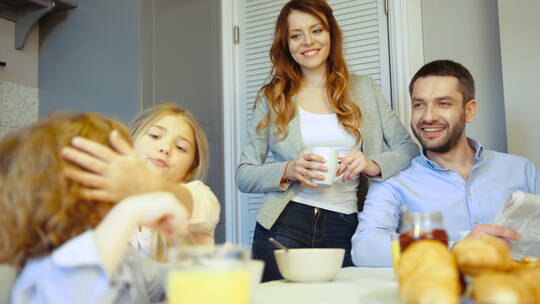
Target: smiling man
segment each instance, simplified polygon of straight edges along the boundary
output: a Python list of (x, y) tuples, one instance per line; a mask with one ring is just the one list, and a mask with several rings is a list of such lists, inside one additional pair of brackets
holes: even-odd
[(540, 194), (540, 173), (532, 162), (522, 157), (493, 151), (483, 148), (480, 143), (466, 136), (465, 126), (474, 120), (477, 108), (474, 80), (468, 70), (460, 64), (449, 60), (437, 60), (423, 66), (412, 79), (409, 87), (412, 103), (411, 128), (421, 144), (423, 153), (411, 161), (409, 168), (382, 182), (373, 182), (369, 190), (363, 210), (359, 215), (359, 224), (352, 240), (352, 259), (356, 266), (391, 266), (391, 234), (398, 231), (402, 210), (406, 208), (410, 212), (442, 212), (445, 228), (451, 241), (458, 241), (461, 234), (473, 237), (487, 234), (505, 239), (519, 239), (519, 233), (508, 228), (491, 224), (495, 216), (512, 191), (517, 190), (536, 194)]

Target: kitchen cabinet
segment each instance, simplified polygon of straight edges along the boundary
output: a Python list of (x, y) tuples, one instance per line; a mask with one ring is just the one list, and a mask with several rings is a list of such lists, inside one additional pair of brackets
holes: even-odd
[(23, 49), (27, 38), (34, 25), (44, 16), (49, 13), (62, 11), (75, 8), (77, 5), (74, 1), (70, 0), (0, 0), (0, 17), (12, 21), (16, 23), (15, 32), (15, 48), (19, 50)]

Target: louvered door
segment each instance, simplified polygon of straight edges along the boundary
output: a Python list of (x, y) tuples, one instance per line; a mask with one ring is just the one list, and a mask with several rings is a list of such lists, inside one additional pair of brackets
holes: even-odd
[[(238, 12), (240, 32), (240, 43), (237, 50), (239, 97), (237, 101), (240, 114), (239, 128), (240, 144), (238, 151), (242, 151), (247, 135), (246, 128), (252, 116), (252, 109), (257, 91), (269, 77), (271, 66), (269, 58), (269, 51), (272, 41), (275, 22), (281, 8), (287, 1), (281, 0), (238, 0)], [(345, 37), (345, 55), (351, 73), (370, 75), (381, 87), (388, 100), (390, 100), (390, 94), (387, 23), (384, 11), (384, 0), (328, 0), (340, 25)], [(249, 194), (241, 193), (240, 200), (239, 227), (241, 231), (241, 244), (251, 244), (256, 214), (262, 199), (262, 194)], [(272, 162), (273, 158), (270, 154), (266, 162)]]

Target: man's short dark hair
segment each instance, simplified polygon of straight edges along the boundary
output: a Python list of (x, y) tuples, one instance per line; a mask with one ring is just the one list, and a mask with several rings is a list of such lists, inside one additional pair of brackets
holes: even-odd
[(421, 77), (434, 76), (451, 76), (457, 78), (459, 85), (459, 89), (463, 97), (464, 104), (475, 98), (475, 85), (474, 80), (468, 69), (459, 63), (449, 60), (436, 60), (426, 64), (418, 70), (412, 79), (409, 85), (409, 92), (412, 97), (413, 88), (417, 79)]

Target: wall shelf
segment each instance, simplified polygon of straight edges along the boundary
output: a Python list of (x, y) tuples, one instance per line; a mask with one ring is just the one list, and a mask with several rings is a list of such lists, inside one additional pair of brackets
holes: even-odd
[(78, 6), (74, 0), (0, 0), (0, 18), (2, 18), (15, 22), (15, 48), (18, 50), (22, 50), (25, 44), (27, 38), (34, 25), (45, 15), (52, 12), (62, 11), (74, 8)]

